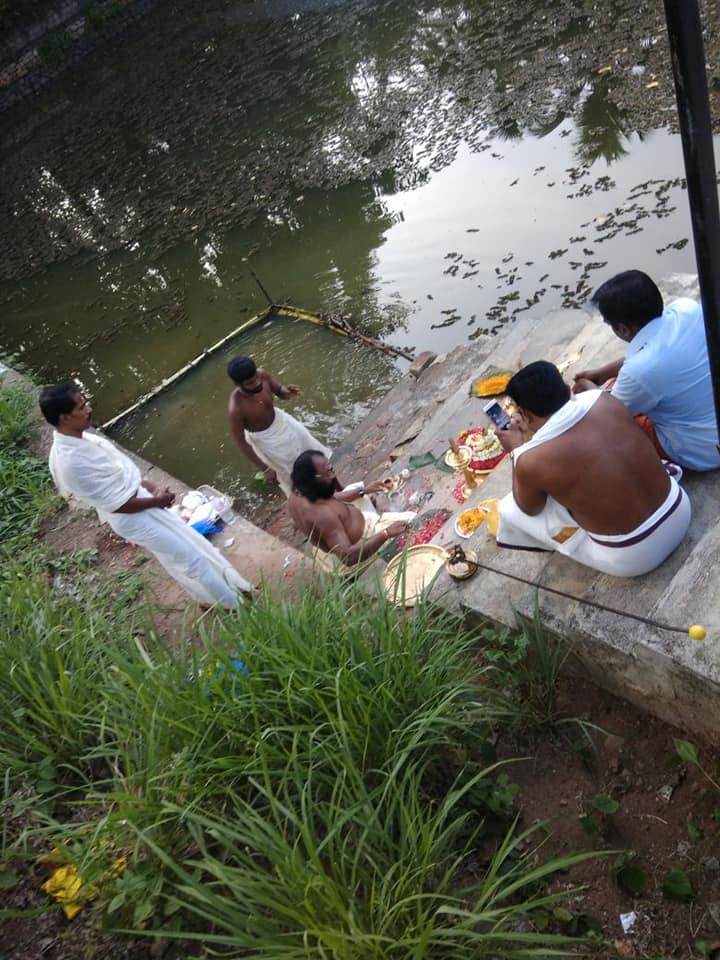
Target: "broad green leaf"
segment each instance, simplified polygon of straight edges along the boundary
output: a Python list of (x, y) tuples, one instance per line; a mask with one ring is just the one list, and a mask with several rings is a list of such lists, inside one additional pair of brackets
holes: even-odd
[(695, 765), (699, 765), (699, 759), (697, 749), (694, 744), (689, 741), (675, 738), (673, 742), (676, 755), (683, 761)]
[(592, 805), (595, 809), (604, 814), (613, 814), (617, 812), (620, 806), (618, 802), (609, 796), (608, 794), (601, 793), (596, 795), (592, 801)]
[(5, 871), (0, 871), (0, 889), (10, 889), (16, 885), (18, 881), (18, 875), (13, 871), (3, 870)]
[(693, 898), (694, 894), (690, 880), (685, 871), (678, 869), (674, 869), (670, 873), (662, 885), (662, 893), (669, 899), (679, 902), (687, 902)]
[(613, 871), (613, 875), (616, 883), (620, 889), (629, 894), (636, 897), (642, 895), (646, 888), (647, 880), (644, 870), (635, 862), (628, 862), (623, 864)]

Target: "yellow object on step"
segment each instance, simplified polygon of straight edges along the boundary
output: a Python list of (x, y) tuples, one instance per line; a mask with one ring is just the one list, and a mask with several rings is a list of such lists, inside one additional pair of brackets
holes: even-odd
[(498, 515), (499, 501), (497, 498), (482, 500), (477, 506), (486, 514), (485, 524), (488, 531), (491, 536), (496, 537), (499, 523), (499, 513)]
[(689, 627), (688, 634), (690, 638), (697, 641), (701, 641), (705, 639), (707, 634), (705, 629), (702, 625), (696, 624)]
[(479, 377), (473, 380), (470, 389), (470, 395), (477, 398), (491, 397), (500, 395), (504, 392), (512, 375), (511, 371), (505, 371), (492, 367), (483, 372)]

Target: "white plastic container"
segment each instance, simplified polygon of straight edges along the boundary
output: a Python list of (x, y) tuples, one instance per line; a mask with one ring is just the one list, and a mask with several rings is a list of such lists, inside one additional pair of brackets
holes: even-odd
[(208, 501), (212, 504), (221, 520), (228, 525), (235, 520), (235, 515), (233, 509), (233, 500), (228, 496), (218, 491), (210, 485), (204, 484), (197, 487), (197, 490), (206, 497)]

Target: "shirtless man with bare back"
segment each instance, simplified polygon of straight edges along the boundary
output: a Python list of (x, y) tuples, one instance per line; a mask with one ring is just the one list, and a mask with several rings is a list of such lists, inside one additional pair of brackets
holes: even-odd
[(369, 516), (353, 505), (353, 501), (359, 501), (364, 495), (379, 492), (383, 489), (382, 481), (352, 484), (343, 489), (335, 476), (332, 466), (319, 450), (307, 450), (296, 459), (292, 473), (292, 492), (288, 501), (289, 511), (297, 529), (309, 537), (313, 544), (328, 552), (332, 553), (349, 567), (371, 557), (390, 539), (408, 532), (408, 520), (415, 515), (411, 513), (401, 515), (408, 519), (396, 520), (391, 518), (397, 515)]
[(519, 408), (510, 426), (497, 434), (513, 461), (513, 491), (500, 501), (497, 545), (522, 549), (555, 550), (602, 572), (620, 576), (634, 576), (653, 570), (680, 544), (688, 529), (691, 513), (688, 497), (668, 473), (650, 442), (619, 400), (602, 390), (595, 389), (573, 396), (556, 367), (544, 360), (526, 366), (512, 377), (505, 390)]
[(331, 450), (318, 442), (303, 425), (286, 412), (275, 407), (274, 398), (285, 400), (299, 396), (301, 390), (295, 385), (283, 385), (267, 371), (258, 367), (250, 357), (237, 357), (228, 364), (227, 373), (236, 385), (230, 396), (228, 412), (231, 432), (235, 442), (250, 462), (256, 465), (270, 483), (279, 484), (287, 496), (290, 491), (290, 472), (298, 455), (307, 449), (321, 449), (329, 458)]

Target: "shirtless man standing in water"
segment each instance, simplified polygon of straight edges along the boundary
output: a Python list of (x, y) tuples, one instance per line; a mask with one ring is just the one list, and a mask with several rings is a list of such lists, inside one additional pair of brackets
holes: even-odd
[[(308, 450), (296, 459), (291, 477), (293, 489), (288, 501), (289, 512), (297, 528), (310, 539), (313, 544), (328, 552), (332, 553), (348, 566), (371, 557), (390, 539), (408, 532), (408, 522), (399, 520), (390, 522), (381, 529), (364, 538), (368, 522), (366, 517), (351, 501), (361, 499), (364, 495), (379, 492), (384, 488), (382, 482), (352, 484), (344, 490), (335, 476), (333, 468), (323, 454), (316, 450)], [(382, 522), (382, 517), (371, 520)]]
[(301, 393), (296, 385), (283, 385), (266, 370), (257, 368), (255, 363), (250, 357), (237, 357), (228, 364), (227, 373), (236, 386), (229, 397), (229, 419), (232, 436), (242, 452), (264, 475), (268, 482), (280, 485), (287, 497), (290, 491), (290, 472), (298, 455), (307, 449), (320, 449), (329, 457), (332, 451), (319, 442), (305, 427), (289, 414), (275, 407), (274, 398), (284, 400), (296, 397)]

